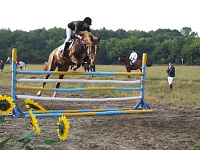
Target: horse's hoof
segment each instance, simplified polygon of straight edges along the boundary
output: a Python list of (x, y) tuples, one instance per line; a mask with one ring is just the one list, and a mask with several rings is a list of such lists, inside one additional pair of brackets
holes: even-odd
[(53, 95), (53, 98), (56, 97), (56, 91)]
[(41, 96), (41, 92), (40, 90), (37, 94), (37, 96)]
[(75, 67), (73, 67), (72, 70), (75, 71), (78, 69)]

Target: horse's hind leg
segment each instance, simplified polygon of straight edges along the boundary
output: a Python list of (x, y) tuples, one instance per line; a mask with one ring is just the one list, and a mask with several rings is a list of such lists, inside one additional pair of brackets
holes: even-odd
[(74, 64), (75, 62), (75, 64), (72, 69), (74, 71), (75, 71), (79, 68), (81, 64), (77, 58), (73, 55), (71, 56), (71, 60)]
[[(58, 81), (56, 84), (56, 88), (59, 88), (60, 87), (60, 83)], [(59, 75), (59, 79), (63, 79), (64, 77), (64, 75)], [(55, 97), (57, 92), (54, 92), (53, 97)]]
[[(47, 82), (43, 82), (43, 83), (41, 88), (45, 88), (44, 87), (46, 83)], [(47, 75), (43, 78), (46, 79), (47, 79), (51, 76), (49, 75)], [(37, 96), (41, 96), (41, 91), (38, 91)]]
[[(45, 63), (45, 69), (43, 70), (48, 71), (54, 71), (56, 68), (57, 67), (55, 63), (52, 63), (49, 68), (47, 63), (46, 65)], [(43, 92), (39, 91), (38, 90), (37, 96), (41, 96), (41, 93)], [(46, 84), (46, 82), (43, 82), (42, 85), (41, 89), (42, 87), (43, 89)], [(50, 76), (51, 75), (46, 75), (44, 78), (44, 79), (48, 79)]]
[[(58, 71), (68, 71), (69, 66), (59, 66), (58, 69)], [(59, 88), (60, 87), (60, 83), (58, 81), (56, 84), (56, 88)], [(58, 77), (59, 79), (63, 79), (64, 75), (59, 75)], [(57, 96), (56, 95), (56, 92), (54, 92), (53, 97)]]

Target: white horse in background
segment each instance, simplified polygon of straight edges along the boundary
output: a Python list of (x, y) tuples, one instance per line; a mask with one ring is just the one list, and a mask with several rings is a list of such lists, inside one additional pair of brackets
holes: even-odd
[[(24, 62), (20, 61), (19, 60), (19, 65), (17, 65), (17, 68), (19, 68), (24, 71), (26, 68), (26, 64)], [(10, 62), (11, 66), (12, 64), (12, 58), (10, 57), (8, 57), (6, 61), (6, 62)], [(17, 63), (16, 62), (16, 64), (17, 64)]]

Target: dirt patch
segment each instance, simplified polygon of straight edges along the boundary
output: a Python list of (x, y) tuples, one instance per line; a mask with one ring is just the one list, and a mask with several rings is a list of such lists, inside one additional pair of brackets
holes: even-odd
[[(38, 122), (40, 126), (41, 132), (30, 144), (31, 147), (38, 150), (61, 150), (68, 149), (72, 150), (83, 149), (99, 150), (106, 149), (104, 150), (110, 149), (114, 150), (118, 149), (123, 150), (130, 150), (137, 149), (141, 150), (148, 149), (170, 149), (174, 150), (181, 149), (192, 149), (196, 150), (200, 149), (200, 109), (196, 109), (182, 106), (167, 105), (146, 101), (155, 112), (152, 114), (138, 114), (120, 115), (98, 116), (90, 116), (68, 117), (68, 121), (71, 123), (67, 141), (55, 143), (53, 146), (45, 146), (42, 139), (48, 137), (57, 137), (56, 124), (58, 121), (58, 117), (46, 118), (38, 118)], [(57, 101), (59, 102), (45, 101), (37, 101), (40, 105), (49, 110), (74, 109), (119, 108), (125, 107), (130, 108), (135, 105), (136, 101), (131, 101), (99, 102), (65, 102)], [(0, 124), (0, 141), (1, 141), (9, 136), (13, 136), (18, 137), (32, 130), (29, 124), (27, 127), (28, 119), (22, 118), (14, 118), (6, 117), (7, 122), (4, 124)], [(17, 100), (18, 106), (24, 110), (25, 104), (23, 100)], [(11, 149), (12, 142), (7, 144), (6, 150)], [(77, 97), (83, 95), (72, 95), (68, 94), (67, 96)], [(35, 92), (31, 93), (35, 95)], [(63, 96), (61, 93), (59, 96)]]

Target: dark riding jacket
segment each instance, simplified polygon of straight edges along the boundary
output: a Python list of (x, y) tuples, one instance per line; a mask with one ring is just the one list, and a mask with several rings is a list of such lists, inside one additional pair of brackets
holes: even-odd
[(89, 32), (90, 32), (90, 28), (88, 27), (87, 29), (84, 25), (84, 21), (74, 21), (68, 24), (68, 28), (72, 29), (71, 30), (75, 32), (75, 34), (79, 34), (77, 33), (81, 31), (85, 31), (85, 30)]
[(173, 66), (169, 67), (168, 68), (166, 71), (167, 72), (169, 77), (175, 77), (175, 67)]
[(4, 69), (4, 65), (5, 67), (4, 62), (3, 62), (1, 63), (0, 64), (0, 69)]

